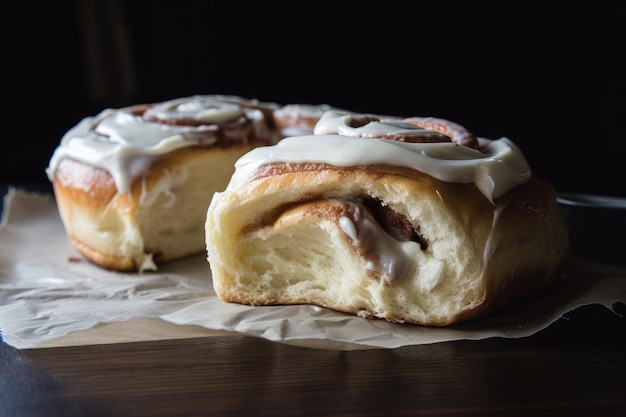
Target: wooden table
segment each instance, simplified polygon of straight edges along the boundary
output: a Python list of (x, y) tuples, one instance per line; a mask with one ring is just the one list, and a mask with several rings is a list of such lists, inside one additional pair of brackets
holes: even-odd
[(296, 347), (241, 335), (18, 350), (0, 343), (0, 416), (223, 416), (405, 416), (426, 415), (449, 416), (471, 415), (490, 416), (554, 415), (575, 416), (626, 416), (626, 307), (619, 303), (616, 309), (620, 316), (601, 306), (585, 306), (571, 313), (569, 320), (560, 320), (545, 330), (527, 338), (448, 342), (386, 350), (331, 351)]

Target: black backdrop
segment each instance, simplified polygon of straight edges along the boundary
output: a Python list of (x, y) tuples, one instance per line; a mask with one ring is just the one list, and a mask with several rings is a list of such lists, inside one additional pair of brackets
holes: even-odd
[(358, 111), (414, 116), (439, 116), (459, 122), (479, 136), (490, 138), (507, 136), (522, 147), (534, 171), (560, 189), (626, 196), (623, 166), (626, 160), (626, 1), (582, 2), (460, 2), (439, 1), (427, 2), (292, 2), (287, 4), (198, 1), (126, 1), (79, 0), (5, 6), (2, 42), (5, 89), (5, 132), (0, 160), (0, 183), (22, 185), (47, 184), (44, 169), (62, 134), (85, 116), (94, 114), (104, 108), (174, 98), (194, 94), (231, 94), (281, 103), (325, 103)]

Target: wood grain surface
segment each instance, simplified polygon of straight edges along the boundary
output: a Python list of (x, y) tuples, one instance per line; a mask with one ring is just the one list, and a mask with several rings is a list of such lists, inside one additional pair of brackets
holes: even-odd
[(601, 307), (588, 306), (575, 311), (570, 319), (559, 321), (546, 330), (528, 338), (449, 342), (386, 350), (336, 351), (301, 348), (240, 335), (19, 350), (1, 343), (0, 416), (290, 416), (408, 416), (421, 415), (454, 416), (465, 415), (514, 416), (525, 415), (612, 416), (626, 415), (626, 330), (623, 305), (619, 305), (621, 316)]

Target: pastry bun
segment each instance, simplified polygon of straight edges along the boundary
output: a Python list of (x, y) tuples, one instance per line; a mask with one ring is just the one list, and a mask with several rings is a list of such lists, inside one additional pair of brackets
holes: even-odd
[(198, 95), (156, 103), (104, 110), (96, 116), (87, 117), (65, 134), (50, 161), (47, 174), (52, 183), (61, 218), (73, 247), (91, 261), (105, 268), (122, 271), (154, 270), (162, 263), (205, 251), (204, 228), (207, 208), (213, 193), (224, 189), (233, 173), (235, 161), (246, 152), (258, 146), (276, 143), (281, 138), (273, 123), (273, 112), (280, 106), (234, 96), (212, 95)]
[[(553, 188), (532, 173), (520, 149), (507, 138), (492, 140), (476, 138), (477, 149), (448, 140), (431, 142), (436, 132), (407, 122), (377, 120), (356, 126), (351, 122), (361, 115), (334, 112), (322, 115), (313, 135), (282, 139), (277, 145), (255, 149), (240, 158), (228, 187), (214, 196), (207, 212), (206, 229), (207, 253), (216, 293), (224, 301), (253, 305), (312, 304), (364, 317), (432, 326), (448, 326), (481, 317), (548, 287), (558, 275), (568, 249), (567, 229), (560, 214)], [(400, 136), (411, 140), (382, 139)]]

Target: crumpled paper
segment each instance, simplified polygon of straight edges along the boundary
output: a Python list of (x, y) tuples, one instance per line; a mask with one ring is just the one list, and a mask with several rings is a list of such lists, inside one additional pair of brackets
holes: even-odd
[[(545, 293), (485, 318), (452, 327), (434, 328), (405, 324), (397, 324), (378, 319), (370, 320), (314, 306), (275, 306), (253, 307), (223, 302), (215, 295), (205, 254), (164, 265), (157, 272), (125, 273), (106, 271), (84, 260), (69, 244), (52, 195), (28, 193), (11, 188), (4, 201), (4, 211), (0, 228), (0, 326), (6, 343), (20, 349), (55, 345), (55, 340), (67, 342), (69, 336), (96, 329), (105, 324), (141, 322), (133, 330), (132, 340), (147, 340), (160, 323), (177, 326), (171, 337), (184, 337), (188, 328), (190, 337), (197, 335), (197, 329), (238, 333), (288, 344), (315, 348), (345, 350), (377, 348), (390, 348), (455, 340), (476, 340), (494, 337), (515, 338), (529, 336), (545, 328), (574, 309), (584, 305), (601, 304), (610, 309), (617, 303), (626, 303), (626, 267), (599, 265), (576, 259), (571, 261), (567, 272)], [(167, 337), (168, 332), (164, 330), (159, 336)], [(100, 343), (95, 336), (92, 343)]]

